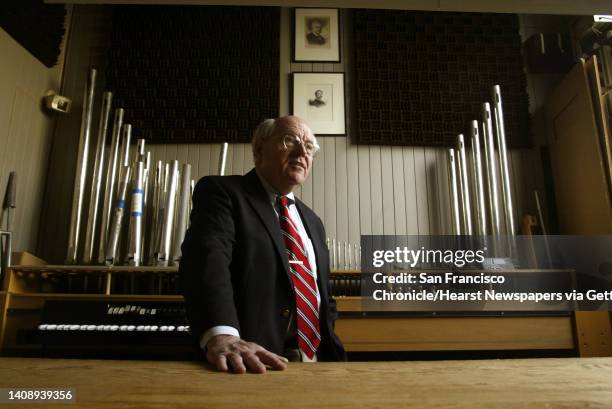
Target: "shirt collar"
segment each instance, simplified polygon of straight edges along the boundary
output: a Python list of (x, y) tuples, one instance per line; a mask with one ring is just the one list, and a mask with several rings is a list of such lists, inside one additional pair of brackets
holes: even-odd
[[(275, 190), (256, 169), (256, 173), (262, 185), (266, 191), (268, 195), (269, 200), (273, 206), (275, 205), (278, 197), (282, 195)], [(292, 192), (285, 195), (285, 196), (295, 203), (294, 193)]]

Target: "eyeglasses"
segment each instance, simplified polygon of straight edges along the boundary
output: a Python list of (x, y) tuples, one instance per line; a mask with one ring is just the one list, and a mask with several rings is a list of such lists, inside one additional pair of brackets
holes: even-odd
[(309, 141), (304, 142), (300, 139), (295, 136), (291, 135), (285, 135), (283, 138), (283, 148), (288, 151), (292, 151), (299, 146), (303, 146), (304, 149), (307, 155), (311, 157), (314, 157), (316, 153), (320, 148), (318, 145), (313, 142)]

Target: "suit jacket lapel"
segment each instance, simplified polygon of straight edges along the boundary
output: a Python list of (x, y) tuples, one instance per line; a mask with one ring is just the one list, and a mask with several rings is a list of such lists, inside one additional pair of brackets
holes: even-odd
[(243, 177), (244, 186), (247, 193), (247, 198), (250, 204), (258, 215), (272, 239), (275, 247), (282, 262), (287, 275), (289, 278), (289, 270), (288, 259), (285, 253), (286, 249), (283, 240), (279, 222), (276, 214), (270, 203), (268, 195), (265, 189), (262, 185), (254, 169)]

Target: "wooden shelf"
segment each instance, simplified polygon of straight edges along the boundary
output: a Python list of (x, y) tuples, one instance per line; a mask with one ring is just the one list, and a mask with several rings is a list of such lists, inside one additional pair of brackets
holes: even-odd
[(44, 299), (83, 299), (106, 300), (110, 300), (115, 301), (119, 300), (134, 301), (183, 301), (183, 295), (160, 295), (138, 294), (101, 294), (65, 293), (22, 293), (20, 294), (11, 294), (11, 298), (21, 298)]
[(15, 273), (23, 272), (46, 273), (178, 273), (178, 267), (138, 266), (140, 267), (128, 266), (97, 266), (93, 265), (89, 266), (77, 265), (46, 265), (42, 266), (20, 265), (10, 267)]

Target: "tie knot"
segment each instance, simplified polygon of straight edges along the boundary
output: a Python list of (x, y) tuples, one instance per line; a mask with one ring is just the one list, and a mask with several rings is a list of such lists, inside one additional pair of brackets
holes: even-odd
[(293, 202), (291, 199), (286, 196), (281, 196), (278, 198), (280, 206), (286, 207)]

